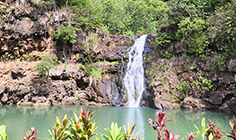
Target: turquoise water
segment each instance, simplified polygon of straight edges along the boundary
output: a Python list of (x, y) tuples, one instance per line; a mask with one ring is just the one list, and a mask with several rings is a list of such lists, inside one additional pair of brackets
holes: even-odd
[[(6, 130), (9, 140), (21, 140), (25, 136), (25, 132), (33, 126), (36, 128), (34, 129), (42, 131), (36, 135), (42, 139), (51, 138), (46, 130), (50, 129), (50, 131), (55, 123), (55, 116), (58, 116), (61, 121), (65, 113), (66, 114), (72, 117), (74, 112), (79, 114), (81, 106), (79, 105), (72, 106), (62, 106), (40, 107), (27, 107), (23, 106), (19, 107), (15, 106), (0, 106), (0, 124), (6, 125)], [(130, 124), (136, 124), (135, 131), (139, 133), (141, 137), (145, 138), (145, 140), (152, 140), (156, 139), (156, 133), (149, 124), (148, 121), (149, 118), (156, 119), (155, 110), (157, 109), (138, 107), (139, 108), (117, 107), (106, 107), (84, 106), (86, 109), (92, 109), (95, 111), (95, 115), (93, 119), (96, 123), (98, 133), (108, 133), (103, 129), (110, 126), (111, 122), (117, 122), (119, 127), (123, 126), (123, 124), (127, 125), (127, 121), (129, 120)], [(217, 124), (217, 127), (220, 127), (223, 131), (231, 129), (228, 123), (229, 119), (232, 119), (232, 114), (223, 113), (219, 112), (207, 111), (201, 111), (179, 110), (162, 110), (165, 112), (169, 119), (173, 120), (173, 122), (167, 122), (166, 130), (172, 128), (172, 134), (179, 134), (180, 138), (184, 138), (188, 133), (196, 131), (194, 125), (192, 124), (196, 124), (200, 129), (200, 124), (203, 117), (206, 118), (206, 122), (209, 123), (208, 119), (214, 119)], [(227, 139), (226, 137), (223, 139)]]

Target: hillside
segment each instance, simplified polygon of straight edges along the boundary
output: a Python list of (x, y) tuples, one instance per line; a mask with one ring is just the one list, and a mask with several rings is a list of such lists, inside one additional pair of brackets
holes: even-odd
[(145, 66), (146, 88), (143, 98), (142, 106), (147, 106), (162, 109), (180, 108), (197, 109), (207, 109), (236, 112), (236, 41), (235, 37), (236, 23), (236, 0), (213, 1), (205, 0), (162, 1), (150, 0), (127, 1), (101, 0), (95, 1), (91, 0), (81, 1), (73, 0), (69, 1), (65, 0), (6, 0), (0, 2), (1, 7), (0, 12), (0, 35), (1, 39), (0, 46), (1, 61), (0, 74), (0, 96), (2, 105), (9, 104), (40, 106), (68, 104), (81, 104), (122, 106), (127, 104), (127, 93), (123, 88), (122, 81), (127, 61), (127, 49), (133, 44), (133, 40), (143, 34), (149, 34), (144, 55)]

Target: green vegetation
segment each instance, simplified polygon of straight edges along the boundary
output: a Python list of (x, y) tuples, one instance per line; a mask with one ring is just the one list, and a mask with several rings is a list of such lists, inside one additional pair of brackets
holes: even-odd
[(183, 79), (181, 79), (181, 83), (175, 88), (180, 91), (180, 95), (179, 95), (178, 99), (182, 100), (186, 97), (188, 97), (191, 87), (190, 83), (188, 82), (190, 81), (183, 81)]
[[(179, 41), (183, 44), (180, 44), (188, 49), (186, 51), (188, 55), (205, 56), (209, 51), (218, 53), (216, 54), (222, 58), (218, 64), (223, 72), (224, 68), (225, 70), (226, 61), (232, 58), (236, 58), (236, 47), (235, 43), (236, 39), (235, 30), (236, 20), (236, 0), (209, 0), (174, 0), (167, 2), (167, 10), (165, 16), (161, 19), (157, 21), (159, 24), (158, 28), (159, 32), (156, 33), (156, 47), (169, 47), (171, 43)], [(172, 56), (170, 54), (165, 52), (166, 53), (162, 53), (162, 57), (169, 58)], [(216, 53), (212, 53), (213, 57)], [(214, 63), (218, 63), (215, 60)]]
[(7, 52), (4, 53), (6, 54), (4, 54), (0, 57), (0, 61), (6, 61), (11, 60), (15, 57), (13, 55)]
[(6, 140), (8, 139), (8, 137), (5, 131), (6, 131), (6, 126), (5, 125), (1, 125), (0, 128), (0, 140), (3, 140), (1, 139)]
[(121, 131), (122, 127), (118, 127), (118, 124), (113, 122), (112, 121), (110, 128), (105, 128), (105, 129), (109, 134), (109, 136), (108, 136), (104, 134), (102, 136), (107, 140), (119, 140), (124, 139), (123, 131), (122, 133)]
[(205, 118), (203, 118), (201, 124), (201, 131), (194, 123), (194, 127), (195, 127), (197, 131), (196, 130), (197, 137), (201, 136), (202, 140), (204, 140), (205, 136), (207, 132), (210, 128), (211, 127), (207, 127), (205, 122)]
[(77, 29), (71, 26), (62, 26), (61, 29), (57, 29), (54, 33), (54, 36), (53, 37), (63, 43), (69, 43), (74, 44), (76, 41), (76, 37), (75, 30)]
[(131, 35), (137, 33), (146, 33), (155, 32), (157, 28), (158, 23), (157, 21), (163, 18), (165, 12), (167, 8), (167, 4), (165, 2), (153, 0), (146, 1), (142, 0), (137, 1), (127, 0), (129, 1), (117, 0), (84, 0), (82, 1), (72, 0), (68, 2), (72, 8), (77, 20), (76, 25), (79, 28), (84, 31), (88, 31), (95, 30), (98, 26), (106, 29), (112, 33), (119, 33)]
[(0, 5), (0, 26), (4, 27), (5, 25), (5, 21), (4, 20), (6, 17), (5, 11), (6, 11), (7, 6), (3, 5)]
[(99, 68), (98, 68), (95, 62), (98, 61), (98, 58), (93, 59), (90, 55), (84, 56), (81, 55), (79, 58), (81, 61), (82, 59), (82, 64), (84, 64), (84, 66), (82, 65), (80, 65), (80, 69), (81, 68), (85, 71), (87, 75), (91, 75), (93, 79), (98, 80), (102, 78), (102, 76), (105, 72), (101, 70), (103, 69)]
[(49, 75), (49, 71), (50, 69), (55, 67), (56, 65), (61, 63), (58, 59), (57, 57), (51, 57), (47, 54), (41, 57), (42, 61), (36, 64), (34, 68), (34, 70), (40, 73), (40, 77), (39, 77), (42, 81), (46, 81)]
[(213, 84), (212, 86), (211, 80), (209, 80), (203, 77), (201, 77), (203, 76), (199, 73), (196, 74), (197, 79), (193, 81), (193, 83), (197, 88), (197, 89), (201, 91), (205, 90), (208, 91), (213, 89)]

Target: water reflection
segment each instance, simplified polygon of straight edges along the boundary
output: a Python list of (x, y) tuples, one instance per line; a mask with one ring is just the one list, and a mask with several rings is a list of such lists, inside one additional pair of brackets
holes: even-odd
[[(42, 131), (36, 135), (39, 136), (43, 139), (49, 138), (48, 129), (52, 130), (52, 127), (55, 123), (55, 116), (58, 116), (61, 120), (65, 114), (72, 117), (74, 112), (78, 115), (82, 106), (76, 105), (74, 106), (63, 106), (41, 107), (36, 108), (32, 107), (3, 106), (0, 107), (0, 116), (1, 124), (7, 125), (7, 133), (9, 136), (9, 140), (21, 140), (25, 135), (26, 130), (30, 130), (31, 127), (34, 126), (36, 130)], [(155, 109), (149, 108), (143, 108), (111, 107), (106, 107), (84, 106), (86, 110), (91, 109), (95, 110), (95, 115), (93, 119), (96, 123), (97, 128), (97, 132), (102, 133), (109, 134), (103, 129), (109, 127), (110, 127), (111, 122), (117, 122), (119, 127), (122, 127), (123, 124), (127, 125), (128, 119), (131, 125), (136, 124), (135, 132), (139, 132), (140, 136), (145, 138), (147, 140), (156, 140), (156, 133), (148, 123), (148, 118), (156, 119)], [(200, 129), (201, 118), (206, 118), (207, 123), (209, 123), (208, 119), (214, 119), (218, 127), (221, 127), (223, 131), (231, 129), (227, 121), (232, 118), (232, 114), (228, 114), (219, 112), (207, 111), (201, 111), (179, 110), (164, 110), (169, 119), (173, 120), (173, 122), (168, 122), (166, 129), (172, 128), (172, 134), (179, 134), (182, 139), (187, 135), (187, 132), (195, 131), (193, 124), (196, 124)]]

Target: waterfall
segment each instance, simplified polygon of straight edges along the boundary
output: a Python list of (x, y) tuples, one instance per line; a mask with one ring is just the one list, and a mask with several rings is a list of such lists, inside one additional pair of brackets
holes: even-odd
[(124, 77), (124, 84), (127, 91), (128, 97), (128, 106), (131, 107), (138, 107), (144, 90), (144, 75), (143, 60), (143, 56), (142, 56), (147, 35), (144, 35), (137, 39), (136, 39), (134, 44), (131, 48), (129, 52), (129, 61), (127, 65), (126, 73)]

